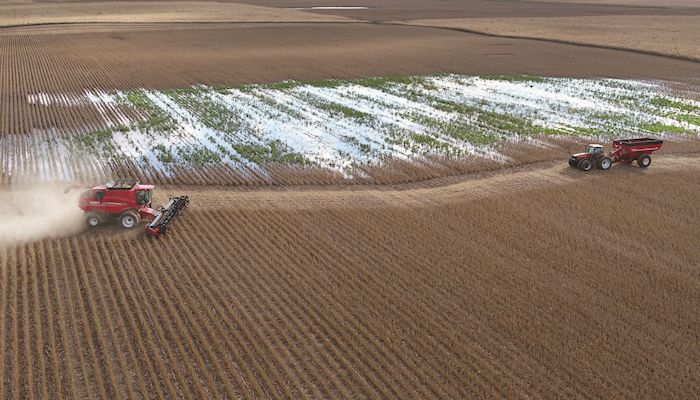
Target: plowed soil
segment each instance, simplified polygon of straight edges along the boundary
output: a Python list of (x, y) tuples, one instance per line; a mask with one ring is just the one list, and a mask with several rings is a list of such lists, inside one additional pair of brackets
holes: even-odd
[(297, 10), (263, 7), (232, 3), (206, 2), (183, 2), (130, 2), (126, 4), (118, 2), (97, 2), (42, 4), (31, 3), (13, 4), (0, 4), (0, 26), (38, 25), (43, 24), (100, 23), (155, 23), (178, 22), (304, 22), (342, 21), (346, 19), (338, 16), (322, 16)]
[(0, 48), (5, 56), (0, 59), (0, 134), (31, 132), (33, 128), (72, 127), (76, 131), (99, 115), (99, 110), (85, 106), (81, 112), (68, 111), (62, 106), (46, 107), (28, 103), (28, 96), (40, 93), (57, 95), (100, 89), (158, 88), (163, 89), (203, 83), (207, 84), (263, 82), (297, 79), (350, 78), (366, 76), (403, 75), (442, 72), (453, 72), (471, 75), (496, 74), (526, 74), (550, 76), (655, 78), (692, 83), (700, 79), (700, 63), (614, 50), (591, 48), (532, 40), (499, 38), (433, 28), (363, 24), (332, 24), (221, 24), (81, 26), (7, 29), (0, 32)]
[[(308, 11), (319, 14), (336, 15), (371, 21), (404, 20), (436, 18), (457, 18), (563, 16), (605, 15), (700, 15), (700, 8), (695, 0), (670, 0), (666, 1), (648, 0), (587, 0), (513, 1), (467, 0), (449, 1), (439, 0), (287, 0), (282, 2), (277, 0), (235, 0), (239, 2), (270, 7), (293, 7), (306, 8), (322, 6), (338, 7), (349, 6), (365, 6), (367, 9), (313, 9)], [(677, 8), (686, 6), (694, 8)]]
[(696, 61), (700, 61), (700, 50), (693, 39), (700, 36), (700, 16), (607, 16), (590, 17), (486, 18), (419, 20), (410, 23), (421, 25), (462, 29), (469, 31), (509, 37), (523, 37), (622, 49), (672, 56)]
[(163, 240), (148, 240), (136, 231), (124, 233), (108, 227), (69, 238), (39, 241), (6, 251), (0, 262), (0, 396), (7, 398), (337, 398), (599, 398), (684, 398), (699, 391), (696, 367), (700, 361), (697, 330), (700, 284), (696, 239), (700, 234), (696, 201), (700, 193), (700, 163), (696, 157), (657, 157), (649, 170), (620, 166), (587, 175), (559, 164), (539, 164), (507, 173), (470, 179), (446, 187), (399, 190), (246, 192), (187, 189), (194, 201)]

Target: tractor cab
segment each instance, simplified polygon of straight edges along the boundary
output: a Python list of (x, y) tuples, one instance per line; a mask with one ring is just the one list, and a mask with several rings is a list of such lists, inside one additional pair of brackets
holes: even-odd
[(575, 154), (570, 157), (569, 161), (569, 165), (573, 167), (577, 167), (585, 171), (590, 171), (595, 165), (600, 169), (606, 170), (611, 166), (612, 162), (609, 156), (606, 155), (604, 151), (604, 146), (597, 144), (588, 144), (586, 148), (585, 152)]
[(584, 159), (591, 159), (591, 158), (595, 159), (600, 157), (604, 155), (604, 146), (597, 144), (588, 144), (584, 152), (578, 153), (572, 155), (572, 159), (574, 159), (578, 161)]
[(603, 146), (599, 144), (590, 144), (587, 146), (586, 153), (588, 154), (595, 155), (593, 156), (602, 155), (604, 152), (604, 146)]

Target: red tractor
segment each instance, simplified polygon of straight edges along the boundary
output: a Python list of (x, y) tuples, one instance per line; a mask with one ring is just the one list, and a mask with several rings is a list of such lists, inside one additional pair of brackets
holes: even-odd
[(633, 139), (622, 139), (613, 141), (613, 150), (607, 154), (604, 153), (604, 147), (599, 144), (589, 144), (585, 152), (572, 155), (569, 160), (570, 167), (578, 168), (584, 171), (590, 171), (594, 166), (602, 170), (607, 170), (611, 167), (613, 163), (624, 162), (630, 163), (635, 160), (640, 168), (647, 168), (651, 163), (651, 158), (650, 154), (662, 147), (664, 141), (650, 138), (637, 138)]
[(137, 226), (143, 218), (150, 221), (146, 228), (147, 236), (157, 237), (165, 233), (172, 222), (178, 217), (189, 202), (188, 196), (172, 197), (166, 205), (157, 209), (153, 209), (151, 204), (154, 185), (143, 185), (135, 180), (120, 180), (102, 185), (93, 187), (82, 193), (79, 200), (79, 206), (85, 213), (88, 226), (94, 227), (116, 218), (123, 229), (131, 229)]

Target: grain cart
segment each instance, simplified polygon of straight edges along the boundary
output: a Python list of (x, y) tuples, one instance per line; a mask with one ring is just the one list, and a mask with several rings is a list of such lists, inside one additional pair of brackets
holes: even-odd
[(569, 160), (570, 167), (578, 168), (584, 171), (590, 171), (594, 166), (602, 170), (608, 170), (615, 163), (624, 162), (629, 163), (636, 161), (640, 168), (647, 168), (651, 163), (651, 158), (650, 154), (662, 147), (664, 141), (650, 138), (637, 138), (633, 139), (621, 139), (613, 141), (613, 148), (611, 152), (607, 154), (604, 153), (604, 147), (599, 144), (589, 144), (585, 152), (572, 155)]
[(170, 225), (182, 212), (189, 202), (188, 196), (171, 197), (165, 206), (153, 209), (151, 204), (154, 185), (144, 185), (135, 180), (120, 180), (90, 188), (81, 194), (79, 201), (79, 207), (84, 211), (88, 226), (95, 227), (108, 221), (116, 219), (122, 228), (127, 229), (135, 228), (142, 219), (150, 221), (146, 227), (146, 235), (156, 237), (166, 233)]

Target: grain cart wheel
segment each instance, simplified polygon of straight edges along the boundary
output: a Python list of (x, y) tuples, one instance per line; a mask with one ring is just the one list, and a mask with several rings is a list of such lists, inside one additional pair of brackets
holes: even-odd
[(86, 214), (86, 221), (88, 226), (92, 228), (92, 227), (96, 227), (100, 224), (102, 220), (101, 216), (97, 213), (93, 212)]
[(637, 158), (637, 163), (640, 168), (647, 168), (651, 163), (651, 157), (647, 154), (643, 154)]
[(578, 166), (581, 170), (586, 171), (586, 172), (591, 170), (593, 166), (593, 165), (590, 159), (583, 159), (585, 160), (581, 160), (578, 164)]
[(609, 157), (605, 156), (603, 157), (601, 157), (598, 161), (598, 168), (602, 170), (607, 170), (611, 167), (612, 163), (612, 161)]
[(140, 215), (136, 211), (130, 210), (131, 211), (126, 211), (120, 215), (120, 225), (125, 229), (131, 229), (138, 225), (140, 221)]

